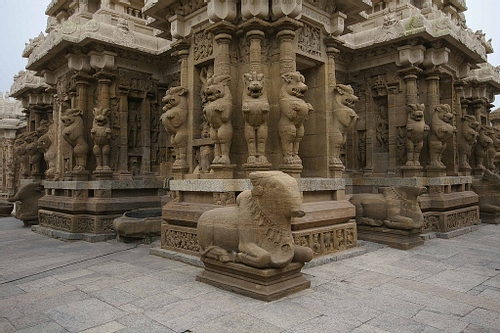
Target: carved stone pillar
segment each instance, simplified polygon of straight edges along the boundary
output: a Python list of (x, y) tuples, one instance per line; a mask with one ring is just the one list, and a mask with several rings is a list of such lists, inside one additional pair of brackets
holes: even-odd
[(296, 35), (294, 31), (290, 27), (286, 26), (278, 32), (277, 35), (280, 45), (280, 74), (291, 73), (296, 71), (296, 54), (293, 46), (293, 42)]
[(216, 34), (214, 38), (218, 45), (218, 51), (214, 63), (214, 76), (223, 75), (231, 75), (230, 64), (230, 44), (232, 40), (232, 35), (224, 31)]
[(120, 143), (119, 164), (119, 168), (118, 172), (120, 173), (121, 177), (131, 177), (131, 173), (128, 169), (128, 94), (128, 90), (119, 90), (119, 105), (120, 137)]
[(265, 33), (260, 30), (252, 30), (247, 32), (246, 36), (250, 43), (250, 50), (249, 54), (250, 62), (250, 72), (255, 72), (260, 73), (262, 72), (261, 53), (261, 44), (265, 37)]
[[(427, 91), (427, 100), (428, 120), (431, 116), (435, 107), (440, 104), (440, 93), (439, 84), (440, 80), (439, 73), (431, 72), (426, 75), (427, 86), (428, 84)], [(426, 116), (427, 118), (427, 113)]]
[[(397, 161), (398, 157), (397, 144), (396, 139), (398, 134), (396, 126), (389, 124), (389, 136), (388, 141), (389, 159), (388, 176), (393, 177), (395, 176), (397, 168)], [(388, 107), (388, 118), (390, 122), (397, 118), (397, 95), (399, 92), (398, 86), (388, 86), (387, 89), (388, 93), (387, 97)]]

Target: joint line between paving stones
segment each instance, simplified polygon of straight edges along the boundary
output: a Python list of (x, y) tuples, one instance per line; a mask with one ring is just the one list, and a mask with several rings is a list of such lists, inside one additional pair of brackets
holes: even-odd
[(0, 285), (2, 285), (14, 282), (31, 277), (59, 269), (71, 266), (72, 265), (79, 264), (84, 262), (89, 261), (108, 256), (123, 252), (124, 252), (137, 248), (139, 244), (134, 245), (136, 246), (130, 248), (113, 252), (96, 256), (89, 258), (87, 258), (72, 262), (59, 266), (47, 269), (40, 272), (33, 273), (25, 276), (10, 280), (2, 282), (0, 282)]

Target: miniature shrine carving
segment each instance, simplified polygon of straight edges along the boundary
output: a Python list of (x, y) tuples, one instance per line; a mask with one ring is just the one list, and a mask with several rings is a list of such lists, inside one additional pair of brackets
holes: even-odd
[(93, 126), (91, 130), (91, 135), (94, 141), (93, 152), (96, 158), (96, 171), (111, 171), (110, 164), (110, 156), (111, 150), (110, 146), (111, 134), (111, 129), (109, 125), (109, 119), (110, 109), (106, 108), (94, 108), (94, 119)]
[(181, 86), (169, 88), (162, 100), (166, 104), (163, 108), (164, 113), (162, 114), (160, 118), (167, 132), (170, 136), (170, 140), (175, 150), (176, 155), (176, 159), (173, 165), (174, 168), (184, 168), (188, 167), (187, 155), (188, 131), (187, 120), (189, 113), (186, 94), (187, 94), (187, 89)]
[(207, 120), (211, 126), (210, 131), (210, 136), (214, 142), (214, 157), (213, 164), (231, 164), (229, 154), (233, 132), (233, 127), (231, 123), (232, 103), (232, 96), (228, 84), (231, 79), (229, 75), (215, 75), (207, 79), (207, 85), (204, 92), (207, 99), (207, 102), (203, 108), (203, 112)]
[(442, 161), (442, 155), (447, 146), (446, 141), (456, 132), (456, 128), (453, 124), (454, 115), (451, 112), (451, 107), (447, 104), (436, 105), (432, 116), (431, 131), (429, 137), (430, 165), (431, 167), (446, 168), (446, 167)]
[(289, 72), (281, 76), (284, 81), (280, 91), (280, 102), (281, 116), (278, 125), (279, 136), (281, 141), (283, 160), (283, 164), (301, 165), (302, 161), (298, 154), (300, 143), (304, 135), (304, 123), (308, 118), (309, 114), (313, 112), (313, 106), (302, 99), (305, 93), (308, 89), (303, 75), (299, 72)]
[(245, 84), (245, 89), (243, 95), (242, 111), (245, 122), (245, 138), (247, 142), (249, 156), (246, 163), (253, 164), (267, 164), (266, 151), (266, 143), (268, 135), (268, 129), (267, 122), (269, 114), (269, 104), (267, 100), (267, 96), (263, 93), (264, 87), (264, 74), (253, 72), (243, 74), (243, 80)]
[(424, 117), (425, 104), (408, 104), (407, 107), (408, 116), (407, 117), (406, 131), (407, 135), (406, 149), (406, 153), (407, 157), (406, 166), (420, 166), (420, 160), (419, 162), (420, 155), (423, 145), (423, 140), (430, 128), (425, 122)]
[(86, 165), (89, 147), (83, 136), (84, 130), (85, 130), (82, 117), (83, 113), (80, 109), (68, 109), (61, 119), (65, 127), (62, 132), (64, 140), (73, 148), (73, 152), (76, 162), (72, 172), (84, 172), (86, 169)]
[(330, 165), (340, 166), (344, 167), (341, 159), (341, 151), (343, 146), (346, 142), (348, 129), (353, 126), (357, 118), (357, 114), (352, 108), (359, 99), (358, 97), (354, 95), (354, 91), (350, 85), (337, 84), (333, 92), (334, 96), (333, 107), (333, 120), (331, 129), (329, 134), (330, 146)]
[(293, 177), (278, 171), (260, 171), (249, 174), (254, 189), (242, 192), (236, 199), (237, 205), (211, 210), (202, 214), (198, 221), (198, 238), (202, 257), (212, 258), (222, 262), (237, 262), (257, 268), (274, 268), (285, 267), (291, 262), (306, 262), (312, 260), (313, 254), (310, 248), (294, 245), (291, 229), (291, 218), (295, 216), (300, 217), (305, 214), (301, 209), (302, 200), (297, 182)]
[(356, 206), (356, 220), (357, 224), (378, 227), (384, 226), (388, 228), (405, 230), (418, 229), (423, 226), (424, 218), (417, 199), (422, 194), (426, 192), (426, 187), (417, 187), (403, 186), (399, 187), (380, 187), (378, 194), (365, 193), (359, 194), (354, 194), (349, 201)]

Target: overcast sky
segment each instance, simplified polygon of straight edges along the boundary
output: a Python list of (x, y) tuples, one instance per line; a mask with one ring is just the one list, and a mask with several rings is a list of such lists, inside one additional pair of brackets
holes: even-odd
[[(26, 66), (27, 60), (21, 57), (26, 42), (35, 37), (46, 28), (46, 22), (45, 9), (51, 0), (2, 0), (2, 9), (0, 12), (0, 46), (4, 49), (0, 53), (0, 92), (8, 92), (13, 82), (13, 76)], [(469, 9), (466, 13), (467, 24), (473, 30), (482, 29), (486, 34), (486, 40), (493, 38), (493, 47), (496, 52), (488, 57), (489, 62), (495, 66), (500, 66), (500, 33), (494, 34), (500, 30), (499, 28), (495, 29), (495, 19), (500, 21), (500, 11), (499, 0), (468, 0), (467, 5)], [(500, 95), (495, 102), (496, 107), (500, 107)]]

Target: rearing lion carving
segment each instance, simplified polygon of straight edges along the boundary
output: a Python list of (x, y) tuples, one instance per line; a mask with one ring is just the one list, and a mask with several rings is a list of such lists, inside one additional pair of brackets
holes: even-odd
[(462, 134), (459, 138), (458, 144), (458, 148), (460, 153), (460, 167), (464, 169), (471, 169), (469, 162), (472, 152), (473, 145), (477, 142), (479, 123), (474, 116), (466, 114), (462, 119)]
[(348, 129), (352, 127), (358, 117), (356, 113), (352, 108), (359, 99), (358, 97), (354, 95), (354, 89), (349, 85), (337, 84), (334, 90), (333, 121), (331, 130), (329, 134), (330, 146), (331, 151), (329, 164), (344, 166), (340, 158), (342, 148), (346, 141)]
[(425, 123), (424, 116), (425, 104), (408, 104), (407, 107), (407, 113), (408, 111), (406, 128), (407, 138), (406, 146), (407, 158), (406, 166), (420, 166), (419, 160), (421, 151), (423, 146), (423, 141), (426, 134), (431, 128)]
[(287, 266), (291, 262), (306, 262), (312, 259), (313, 253), (310, 248), (294, 245), (291, 229), (291, 217), (296, 216), (302, 216), (306, 215), (300, 208), (302, 200), (297, 182), (293, 177), (278, 171), (259, 171), (250, 174), (250, 179), (253, 185), (253, 189), (242, 192), (236, 199), (238, 205), (210, 210), (200, 216), (197, 227), (198, 237), (202, 257), (212, 258), (224, 262), (238, 262), (257, 268), (279, 268)]
[(456, 128), (453, 124), (454, 115), (451, 112), (451, 107), (447, 104), (436, 105), (432, 116), (431, 131), (429, 138), (430, 166), (442, 168), (447, 168), (442, 161), (442, 155), (447, 146), (446, 141), (456, 132)]
[(85, 130), (82, 115), (83, 115), (83, 111), (79, 109), (67, 109), (64, 115), (61, 119), (65, 127), (62, 132), (64, 140), (70, 144), (73, 148), (73, 154), (76, 160), (76, 164), (72, 171), (77, 172), (82, 172), (86, 170), (86, 166), (87, 158), (89, 151), (89, 147), (83, 136), (84, 130)]

